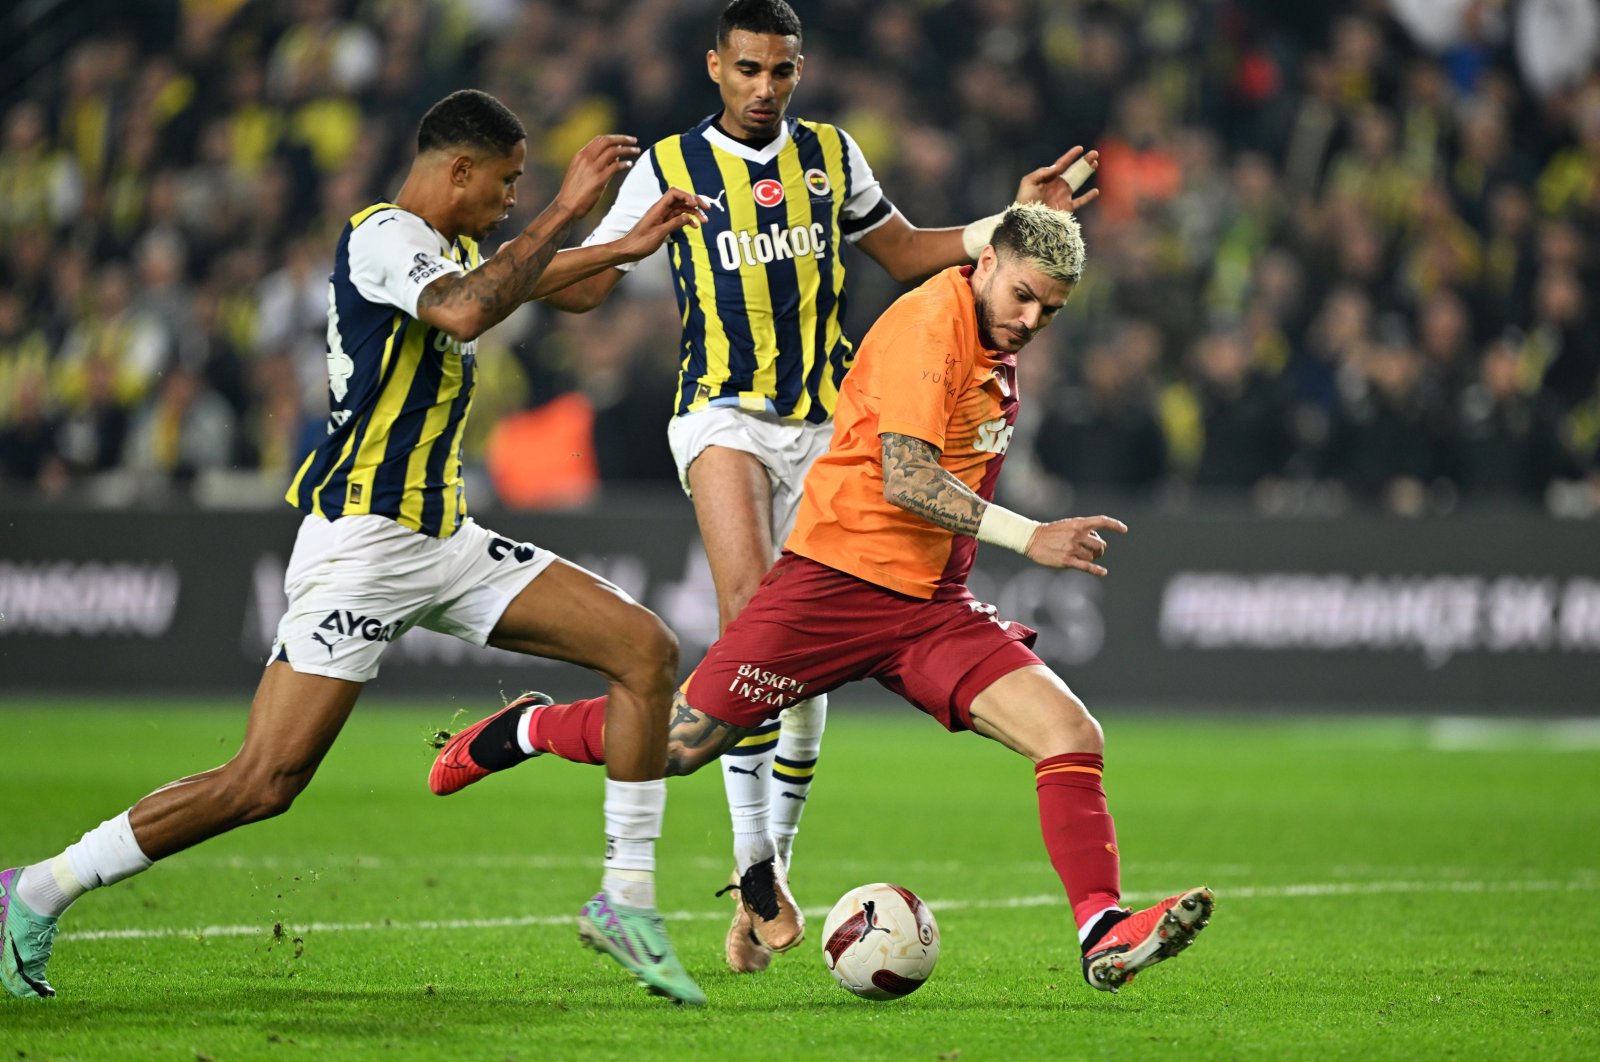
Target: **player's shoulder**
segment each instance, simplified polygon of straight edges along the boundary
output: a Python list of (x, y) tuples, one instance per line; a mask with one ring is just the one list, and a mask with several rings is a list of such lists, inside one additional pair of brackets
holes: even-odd
[(853, 140), (843, 128), (833, 123), (794, 116), (787, 118), (791, 138), (798, 143), (803, 143), (808, 140), (838, 141), (853, 145)]
[(378, 228), (398, 221), (405, 224), (412, 220), (420, 223), (422, 219), (389, 201), (381, 201), (370, 205), (350, 216), (347, 223), (350, 230), (357, 230), (370, 225), (374, 231)]
[(424, 218), (391, 202), (379, 202), (371, 205), (350, 216), (345, 231), (345, 242), (353, 255), (384, 255), (400, 249), (421, 248), (443, 249), (447, 241)]
[(952, 267), (935, 275), (920, 285), (901, 295), (880, 316), (873, 329), (888, 335), (913, 330), (924, 333), (948, 334), (954, 336), (963, 334), (966, 320), (970, 315), (970, 289), (960, 267)]
[(970, 267), (958, 265), (943, 269), (903, 295), (894, 305), (906, 304), (908, 313), (927, 313), (948, 314), (954, 309), (970, 305), (972, 301), (970, 282)]
[(665, 149), (680, 148), (687, 144), (705, 140), (705, 133), (713, 124), (718, 116), (717, 112), (706, 116), (689, 128), (676, 133), (666, 135), (653, 142), (643, 154), (647, 155)]

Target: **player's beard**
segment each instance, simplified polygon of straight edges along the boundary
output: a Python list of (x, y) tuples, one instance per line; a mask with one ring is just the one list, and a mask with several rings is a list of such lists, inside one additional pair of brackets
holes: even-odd
[[(986, 349), (1009, 353), (1014, 353), (1010, 346), (1011, 336), (996, 319), (990, 307), (987, 293), (993, 282), (992, 277), (982, 292), (975, 292), (975, 303), (981, 338)], [(1016, 350), (1026, 343), (1031, 336), (1025, 333), (1020, 342), (1016, 342)]]

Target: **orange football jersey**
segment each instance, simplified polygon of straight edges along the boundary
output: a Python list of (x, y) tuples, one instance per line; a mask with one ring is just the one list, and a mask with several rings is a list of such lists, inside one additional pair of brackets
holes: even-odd
[(972, 266), (948, 268), (896, 301), (869, 331), (841, 388), (830, 449), (808, 471), (795, 529), (784, 546), (787, 550), (897, 592), (924, 599), (963, 594), (978, 543), (972, 536), (959, 535), (884, 500), (881, 434), (894, 433), (924, 440), (940, 450), (940, 465), (986, 500), (990, 500), (1018, 411), (1015, 356), (982, 349), (970, 277)]

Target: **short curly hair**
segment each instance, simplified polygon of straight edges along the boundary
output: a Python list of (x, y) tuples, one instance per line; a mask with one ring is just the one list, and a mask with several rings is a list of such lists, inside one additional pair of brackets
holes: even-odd
[(1082, 276), (1086, 254), (1079, 224), (1072, 213), (1055, 209), (1039, 202), (1013, 204), (1003, 215), (990, 240), (998, 256), (1019, 258), (1051, 278), (1075, 284)]
[(526, 139), (526, 131), (520, 120), (503, 104), (490, 94), (474, 89), (463, 89), (452, 93), (433, 105), (422, 118), (417, 135), (418, 153), (456, 147), (467, 147), (488, 150), (499, 156), (509, 155), (517, 143)]
[(796, 12), (785, 0), (733, 0), (722, 12), (717, 22), (716, 43), (719, 48), (726, 45), (733, 31), (738, 30), (760, 34), (772, 34), (782, 36), (792, 36), (799, 40), (802, 36), (801, 22)]

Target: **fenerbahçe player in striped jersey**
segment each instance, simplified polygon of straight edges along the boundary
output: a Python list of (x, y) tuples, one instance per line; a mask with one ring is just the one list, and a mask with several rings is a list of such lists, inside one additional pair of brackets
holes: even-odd
[[(651, 201), (669, 188), (693, 191), (705, 206), (706, 224), (674, 233), (666, 245), (682, 324), (674, 355), (680, 371), (667, 435), (683, 487), (692, 499), (717, 594), (720, 626), (725, 627), (748, 601), (793, 525), (806, 471), (828, 445), (838, 391), (855, 353), (843, 329), (847, 247), (859, 248), (903, 283), (976, 259), (1000, 215), (952, 229), (917, 229), (894, 208), (854, 139), (834, 125), (789, 117), (785, 112), (805, 66), (800, 19), (784, 0), (734, 0), (721, 12), (705, 66), (721, 97), (722, 109), (683, 133), (661, 139), (640, 157), (590, 241), (606, 241), (627, 230)], [(826, 700), (799, 701), (752, 735), (722, 760), (735, 836), (734, 918), (727, 937), (726, 959), (736, 972), (757, 972), (803, 937), (803, 924), (784, 883), (784, 869), (817, 760)], [(1095, 195), (1074, 198), (1061, 175), (1083, 151), (1078, 148), (1023, 178), (1016, 199), (1076, 210)], [(543, 298), (555, 308), (583, 312), (603, 302), (631, 266), (608, 269)], [(762, 898), (777, 895), (784, 913), (774, 923)]]
[(329, 285), (327, 338), (330, 411), (328, 435), (305, 460), (287, 491), (287, 499), (301, 510), (330, 520), (358, 514), (385, 515), (406, 528), (432, 537), (449, 538), (461, 524), (466, 513), (459, 448), (474, 386), (476, 340), (464, 342), (416, 317), (418, 297), (428, 284), (444, 275), (467, 272), (481, 265), (477, 242), (466, 234), (449, 241), (420, 217), (389, 203), (379, 203), (352, 216), (339, 241)]
[(683, 326), (678, 355), (680, 371), (674, 412), (680, 416), (723, 405), (772, 414), (782, 419), (818, 423), (831, 419), (839, 384), (853, 357), (853, 346), (841, 327), (845, 306), (843, 249), (888, 221), (893, 211), (861, 150), (846, 132), (830, 124), (787, 117), (768, 142), (757, 147), (725, 132), (713, 114), (685, 133), (662, 139), (645, 152), (621, 184), (616, 202), (589, 240), (610, 241), (669, 187), (695, 192), (706, 206), (707, 224), (671, 240), (668, 249)]
[(51, 858), (0, 871), (0, 991), (27, 999), (55, 995), (46, 973), (61, 915), (84, 893), (140, 873), (159, 860), (238, 827), (283, 813), (310, 782), (391, 642), (415, 625), (470, 641), (580, 664), (604, 676), (623, 706), (609, 721), (602, 886), (577, 915), (581, 940), (610, 956), (654, 992), (691, 1005), (706, 996), (682, 967), (654, 907), (654, 848), (664, 809), (665, 736), (678, 644), (660, 620), (610, 583), (538, 546), (499, 537), (464, 515), (459, 442), (472, 393), (474, 340), (525, 301), (602, 269), (654, 253), (673, 229), (702, 220), (699, 204), (687, 191), (663, 194), (624, 238), (553, 261), (573, 222), (593, 209), (609, 182), (639, 153), (632, 136), (599, 135), (576, 153), (552, 202), (482, 262), (475, 242), (509, 217), (526, 157), (528, 136), (518, 118), (491, 95), (471, 89), (452, 93), (427, 110), (417, 131), (417, 154), (393, 203), (380, 203), (353, 216), (338, 243), (329, 295), (330, 434), (300, 469), (288, 496), (305, 511), (285, 574), (286, 607), (252, 703), (242, 746), (226, 764), (164, 785)]

